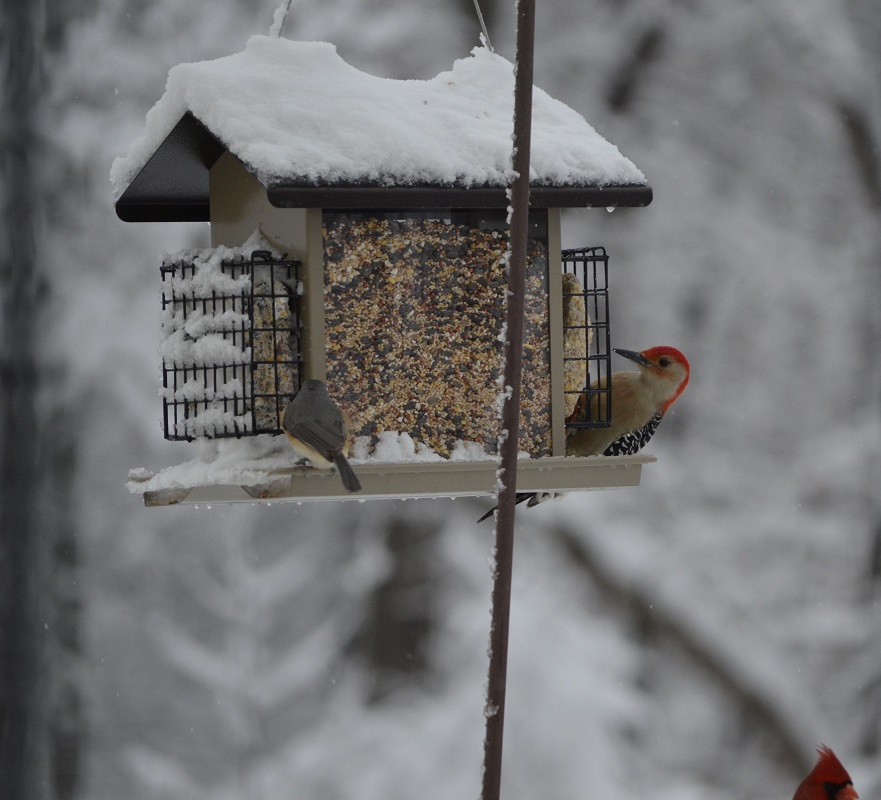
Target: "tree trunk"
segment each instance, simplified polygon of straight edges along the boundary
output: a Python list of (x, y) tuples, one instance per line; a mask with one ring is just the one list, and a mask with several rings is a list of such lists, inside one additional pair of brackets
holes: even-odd
[(40, 585), (39, 550), (36, 546), (35, 505), (36, 466), (35, 427), (35, 396), (37, 388), (34, 345), (36, 294), (34, 217), (34, 161), (35, 137), (33, 106), (38, 99), (38, 38), (36, 29), (41, 3), (4, 0), (0, 21), (0, 211), (0, 414), (0, 632), (0, 785), (5, 799), (16, 800), (38, 796), (41, 741), (45, 741), (37, 712), (40, 653), (39, 615), (37, 609)]

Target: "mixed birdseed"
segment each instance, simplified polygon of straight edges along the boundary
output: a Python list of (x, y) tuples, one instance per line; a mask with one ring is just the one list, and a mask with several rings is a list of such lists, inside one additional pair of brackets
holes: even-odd
[[(326, 220), (324, 229), (325, 317), (328, 386), (352, 419), (353, 434), (374, 439), (383, 431), (404, 432), (441, 455), (449, 455), (458, 440), (482, 443), (490, 452), (496, 450), (499, 431), (498, 402), (502, 364), (506, 279), (504, 258), (507, 246), (506, 233), (426, 218), (392, 219), (337, 214)], [(550, 455), (550, 364), (548, 340), (547, 251), (543, 242), (529, 241), (522, 393), (522, 416), (519, 449), (535, 456)]]

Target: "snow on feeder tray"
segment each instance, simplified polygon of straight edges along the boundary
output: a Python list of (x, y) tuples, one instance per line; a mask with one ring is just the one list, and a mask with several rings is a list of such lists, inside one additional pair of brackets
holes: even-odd
[[(292, 499), (489, 495), (496, 491), (499, 384), (505, 311), (508, 185), (514, 79), (512, 63), (482, 47), (431, 81), (398, 81), (370, 76), (344, 63), (332, 45), (254, 36), (241, 54), (172, 68), (165, 93), (147, 116), (145, 132), (112, 167), (117, 215), (125, 221), (209, 221), (212, 247), (165, 256), (161, 268), (164, 427), (166, 438), (210, 441), (212, 454), (157, 473), (133, 469), (128, 486), (150, 505)], [(575, 402), (590, 382), (610, 374), (607, 253), (602, 247), (562, 250), (559, 216), (565, 207), (645, 206), (653, 194), (641, 172), (577, 113), (536, 88), (534, 92), (529, 250), (518, 488), (528, 491), (561, 491), (638, 485), (641, 467), (651, 456), (565, 457), (567, 425), (609, 425), (608, 402), (581, 404), (602, 411), (598, 419), (574, 419)], [(281, 416), (305, 379), (325, 379), (331, 396), (351, 421), (354, 444), (349, 456), (364, 490), (348, 495), (335, 476), (299, 463), (281, 433)]]

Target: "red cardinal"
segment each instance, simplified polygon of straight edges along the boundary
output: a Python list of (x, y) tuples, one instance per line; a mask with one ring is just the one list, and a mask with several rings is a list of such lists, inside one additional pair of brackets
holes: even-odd
[(852, 781), (848, 773), (830, 748), (822, 744), (818, 749), (819, 757), (815, 766), (799, 786), (796, 791), (793, 800), (858, 800), (858, 795), (853, 786)]

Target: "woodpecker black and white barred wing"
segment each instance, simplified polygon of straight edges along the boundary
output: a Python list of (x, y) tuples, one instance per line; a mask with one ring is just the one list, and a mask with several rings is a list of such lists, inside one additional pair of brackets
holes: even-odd
[[(541, 503), (558, 498), (564, 497), (566, 492), (522, 492), (515, 495), (515, 505), (525, 502), (527, 502), (527, 507), (533, 507)], [(496, 510), (498, 506), (495, 506), (477, 520), (478, 524), (491, 516)]]
[(640, 451), (649, 442), (656, 431), (663, 417), (662, 413), (656, 413), (643, 428), (623, 435), (610, 444), (602, 454), (606, 456), (632, 455)]
[[(612, 456), (631, 455), (637, 453), (650, 441), (657, 429), (664, 415), (659, 412), (652, 417), (642, 428), (623, 435), (607, 446), (603, 453), (604, 456)], [(528, 507), (532, 507), (544, 501), (565, 495), (565, 493), (541, 493), (517, 493), (515, 503), (519, 504), (526, 501)], [(491, 516), (496, 509), (494, 506), (490, 511), (486, 512), (477, 522), (481, 522)]]

